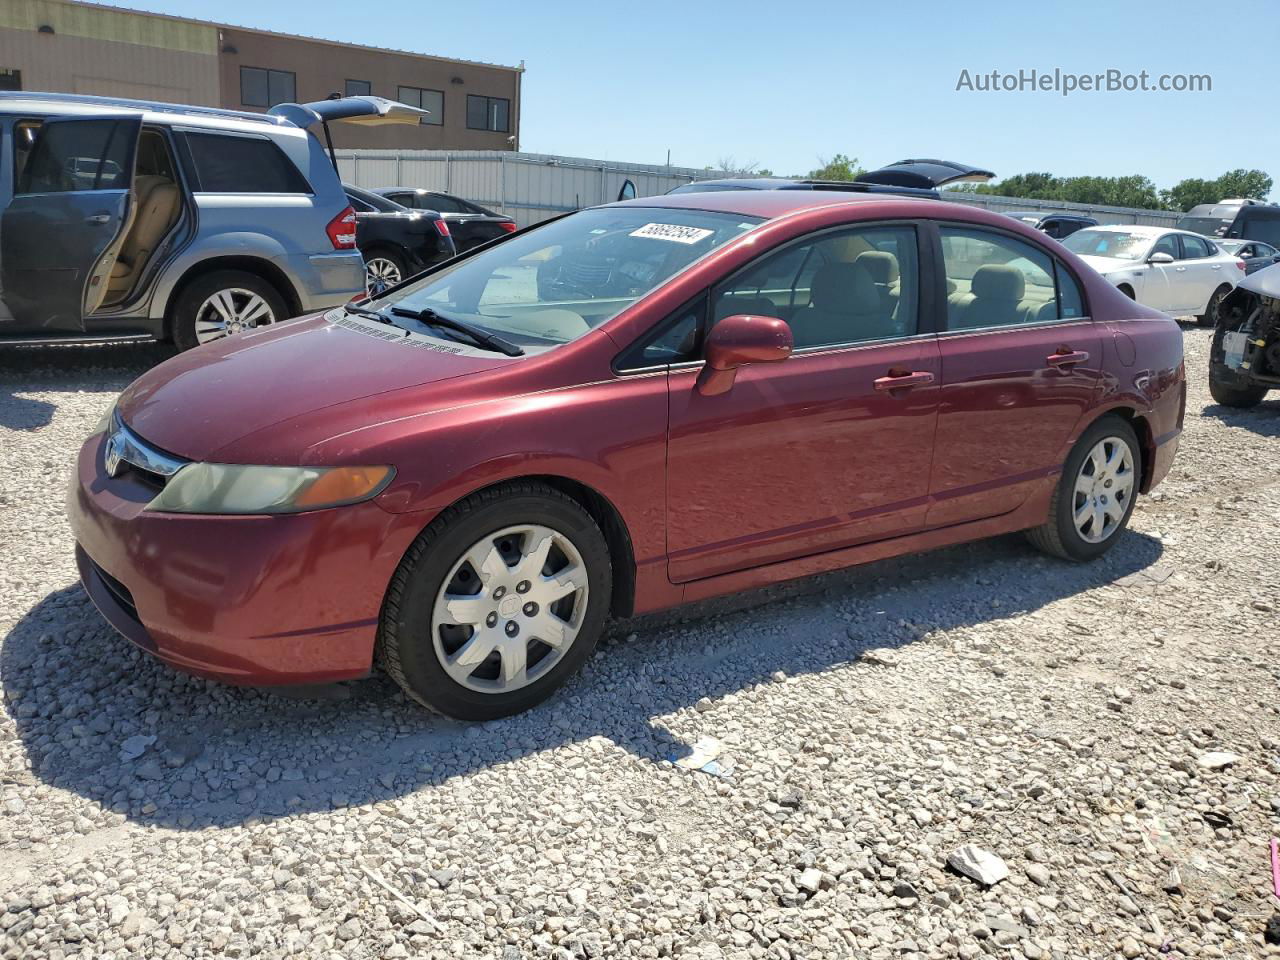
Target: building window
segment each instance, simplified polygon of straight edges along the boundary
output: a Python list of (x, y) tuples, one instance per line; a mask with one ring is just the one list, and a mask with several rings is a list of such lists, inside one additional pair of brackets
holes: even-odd
[(509, 132), (509, 121), (510, 103), (508, 99), (471, 95), (467, 96), (467, 128), (500, 132)]
[(21, 91), (22, 87), (21, 70), (15, 69), (0, 69), (0, 90), (7, 91)]
[(346, 79), (345, 84), (345, 96), (367, 96), (372, 94), (370, 81)]
[(296, 101), (296, 75), (292, 72), (251, 67), (240, 67), (241, 101), (244, 105), (268, 108), (278, 104)]
[(443, 125), (444, 95), (442, 91), (405, 86), (398, 86), (397, 100), (404, 104), (426, 110), (429, 114), (422, 118), (421, 123), (429, 125)]

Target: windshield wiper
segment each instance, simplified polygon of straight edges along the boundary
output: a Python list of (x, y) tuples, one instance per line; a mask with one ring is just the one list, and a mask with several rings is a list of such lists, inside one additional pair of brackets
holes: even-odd
[(351, 303), (348, 303), (343, 306), (345, 312), (367, 317), (386, 324), (394, 325), (393, 321), (381, 311), (377, 311)]
[(490, 333), (482, 328), (440, 313), (431, 308), (410, 309), (392, 305), (390, 312), (395, 315), (411, 318), (423, 323), (440, 327), (463, 334), (472, 339), (478, 346), (499, 352), (511, 357), (523, 356), (525, 352), (521, 347), (499, 336)]

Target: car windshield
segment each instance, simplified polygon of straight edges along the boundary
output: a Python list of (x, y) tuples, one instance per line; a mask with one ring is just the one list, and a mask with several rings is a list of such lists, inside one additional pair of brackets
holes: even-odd
[(394, 304), (402, 310), (430, 310), (477, 326), (522, 346), (538, 348), (569, 342), (598, 327), (708, 253), (758, 225), (760, 218), (702, 211), (628, 206), (588, 209), (522, 233), (369, 304), (378, 307)]
[(1061, 242), (1066, 248), (1079, 255), (1111, 258), (1126, 260), (1140, 260), (1152, 243), (1152, 237), (1148, 235), (1118, 231), (1105, 230), (1083, 229), (1072, 234)]

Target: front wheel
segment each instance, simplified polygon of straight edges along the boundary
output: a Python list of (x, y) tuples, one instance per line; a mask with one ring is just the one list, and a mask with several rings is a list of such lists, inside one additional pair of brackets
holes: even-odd
[(1209, 388), (1212, 398), (1222, 406), (1245, 409), (1257, 406), (1266, 396), (1268, 388), (1254, 383), (1245, 375), (1229, 367), (1225, 361), (1225, 337), (1228, 331), (1224, 326), (1218, 325), (1211, 344), (1209, 370)]
[(1136, 434), (1129, 422), (1115, 416), (1105, 416), (1086, 431), (1069, 454), (1061, 478), (1052, 498), (1048, 522), (1027, 532), (1033, 545), (1045, 552), (1072, 561), (1086, 561), (1098, 558), (1112, 547), (1127, 524), (1138, 494), (1141, 459)]
[(610, 606), (612, 574), (608, 545), (592, 517), (575, 501), (553, 487), (521, 481), (485, 491), (449, 508), (428, 527), (406, 554), (389, 587), (380, 624), (378, 646), (381, 663), (408, 696), (431, 709), (459, 720), (484, 721), (521, 712), (546, 699), (582, 665), (595, 645)]

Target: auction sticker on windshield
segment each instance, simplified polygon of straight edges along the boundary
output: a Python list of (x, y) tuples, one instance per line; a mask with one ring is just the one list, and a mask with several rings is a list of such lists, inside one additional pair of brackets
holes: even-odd
[(635, 237), (645, 237), (686, 244), (694, 244), (714, 234), (714, 230), (674, 224), (649, 223), (629, 234)]

